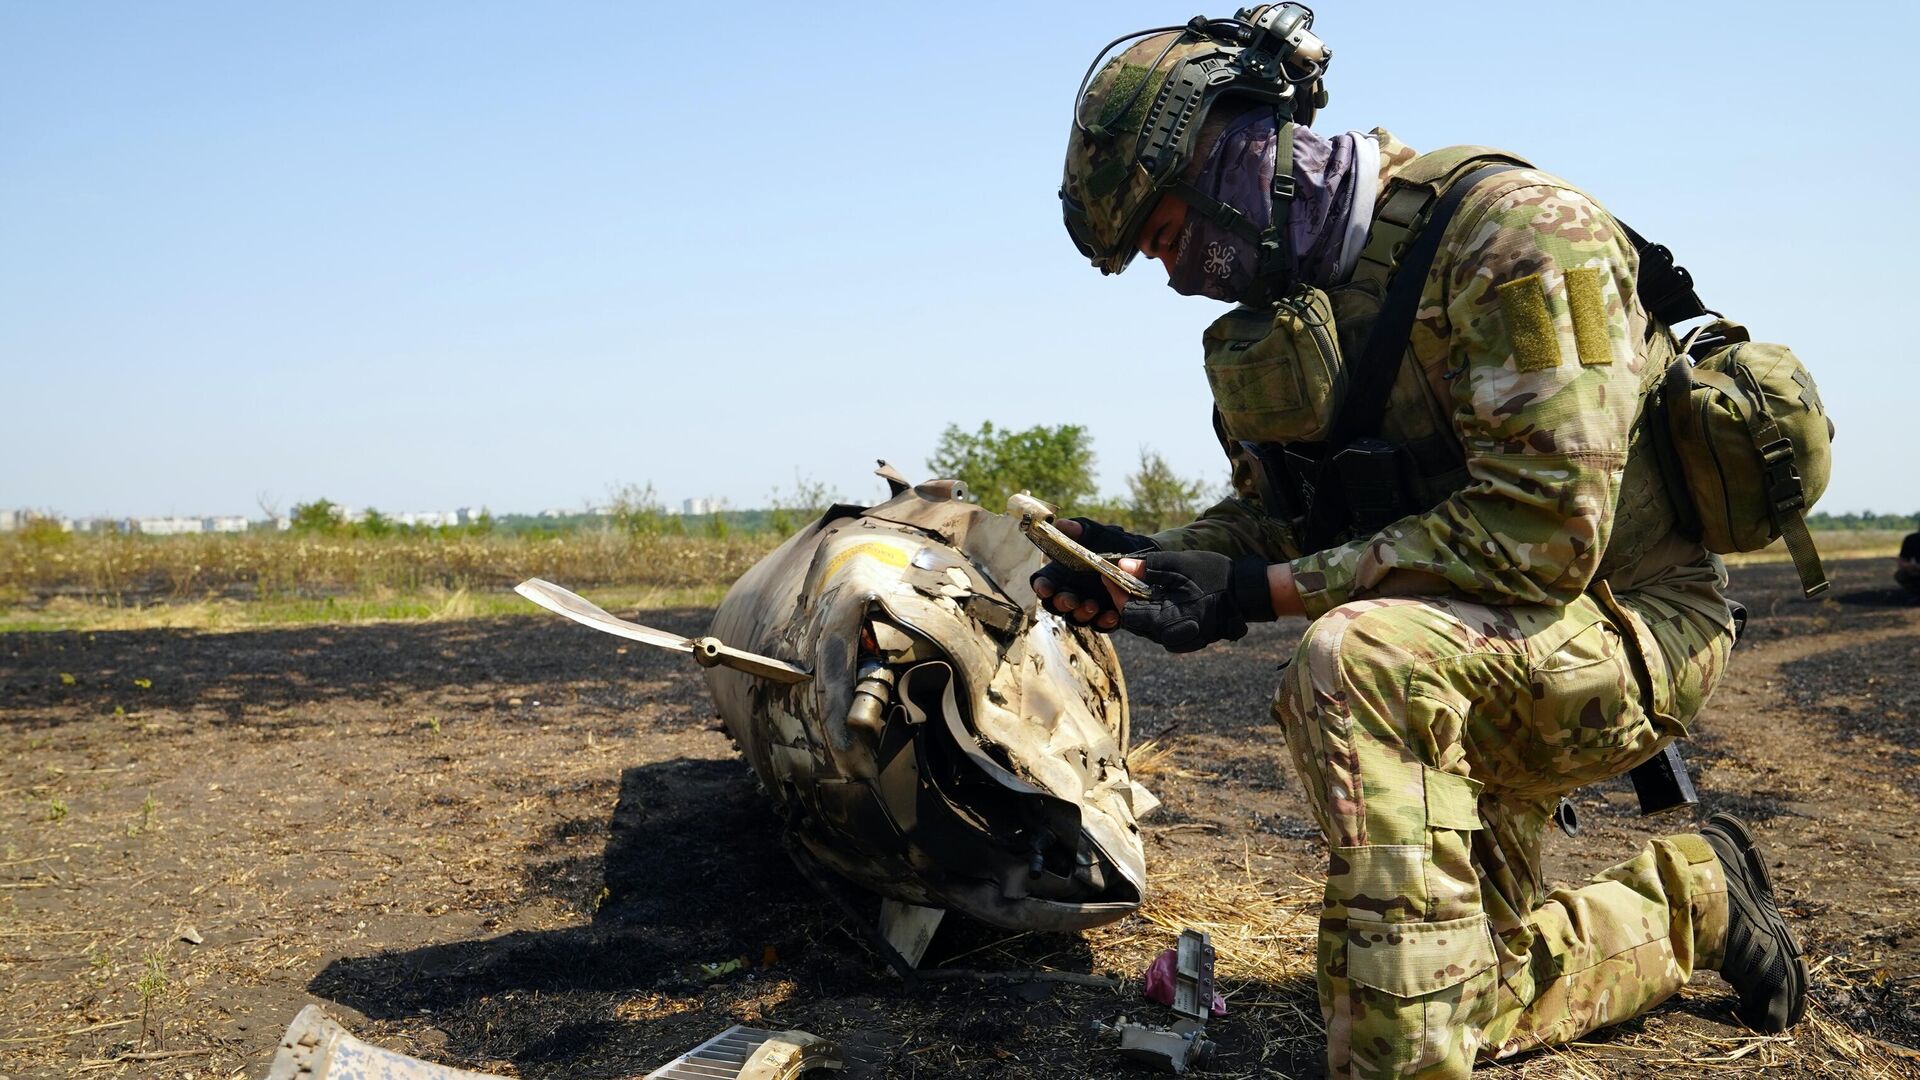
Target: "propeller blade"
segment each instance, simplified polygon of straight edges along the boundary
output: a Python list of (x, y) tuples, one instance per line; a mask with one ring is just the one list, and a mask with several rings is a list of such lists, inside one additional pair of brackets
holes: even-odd
[(808, 681), (813, 677), (806, 669), (785, 661), (730, 647), (712, 637), (690, 639), (619, 618), (575, 593), (542, 579), (534, 578), (517, 585), (515, 591), (538, 605), (588, 627), (617, 636), (673, 651), (691, 654), (704, 667), (723, 666), (778, 683), (791, 684)]

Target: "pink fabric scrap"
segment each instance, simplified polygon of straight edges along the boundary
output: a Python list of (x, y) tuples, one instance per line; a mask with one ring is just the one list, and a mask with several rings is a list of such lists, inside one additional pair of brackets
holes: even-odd
[[(1142, 993), (1147, 1000), (1170, 1007), (1173, 1003), (1177, 971), (1177, 954), (1175, 949), (1168, 949), (1161, 952), (1151, 963), (1142, 975)], [(1210, 1004), (1210, 1013), (1215, 1016), (1226, 1016), (1227, 1007), (1223, 997), (1216, 989)]]

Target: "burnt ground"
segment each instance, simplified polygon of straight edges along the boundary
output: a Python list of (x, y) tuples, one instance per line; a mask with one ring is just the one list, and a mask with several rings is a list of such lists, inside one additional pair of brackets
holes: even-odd
[[(1072, 1077), (1113, 1075), (1121, 1066), (1088, 1024), (1123, 1013), (1154, 1016), (1133, 991), (1016, 978), (903, 986), (790, 867), (750, 775), (716, 726), (695, 668), (551, 618), (198, 633), (165, 631), (0, 635), (0, 1078), (68, 1076), (258, 1077), (292, 1014), (317, 1001), (364, 1039), (441, 1062), (532, 1078), (637, 1076), (731, 1023), (802, 1028), (843, 1040), (866, 1076)], [(1523, 1076), (1657, 1076), (1681, 1067), (1790, 1076), (1920, 1075), (1920, 973), (1920, 808), (1920, 609), (1892, 590), (1882, 560), (1839, 563), (1830, 597), (1803, 601), (1787, 565), (1737, 568), (1734, 593), (1754, 608), (1751, 632), (1689, 751), (1706, 809), (1731, 808), (1758, 824), (1818, 982), (1814, 1019), (1787, 1038), (1759, 1038), (1731, 1021), (1728, 989), (1710, 974), (1652, 1014), (1578, 1046), (1486, 1072)], [(1187, 921), (1214, 929), (1233, 1012), (1211, 1028), (1222, 1046), (1210, 1076), (1315, 1076), (1320, 1042), (1306, 952), (1322, 852), (1265, 711), (1276, 664), (1301, 629), (1297, 620), (1185, 659), (1123, 641), (1139, 739), (1158, 741), (1142, 777), (1167, 803), (1147, 827), (1156, 898), (1142, 914), (1086, 935), (1010, 934), (956, 922), (941, 929), (927, 962), (979, 971), (1088, 971), (1129, 977)], [(1640, 821), (1621, 782), (1580, 794), (1584, 835), (1549, 841), (1560, 878), (1594, 872), (1678, 823)], [(681, 633), (704, 628), (704, 611), (649, 615)]]

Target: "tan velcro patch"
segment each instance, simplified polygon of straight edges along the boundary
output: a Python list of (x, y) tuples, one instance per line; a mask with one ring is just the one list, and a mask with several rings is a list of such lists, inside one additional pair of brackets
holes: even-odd
[(1572, 269), (1566, 272), (1567, 289), (1579, 360), (1585, 367), (1611, 364), (1613, 357), (1607, 330), (1606, 304), (1603, 286), (1606, 269), (1602, 266), (1590, 266)]
[(1551, 370), (1560, 364), (1561, 354), (1551, 314), (1547, 306), (1542, 278), (1535, 274), (1501, 284), (1497, 291), (1508, 331), (1517, 370), (1527, 372)]

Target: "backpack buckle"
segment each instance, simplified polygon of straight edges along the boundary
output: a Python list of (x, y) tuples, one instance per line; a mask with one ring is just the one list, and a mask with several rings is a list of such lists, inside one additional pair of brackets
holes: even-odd
[(1803, 483), (1796, 466), (1792, 444), (1785, 436), (1759, 447), (1763, 462), (1762, 479), (1767, 501), (1777, 515), (1783, 515), (1803, 508), (1806, 504)]

